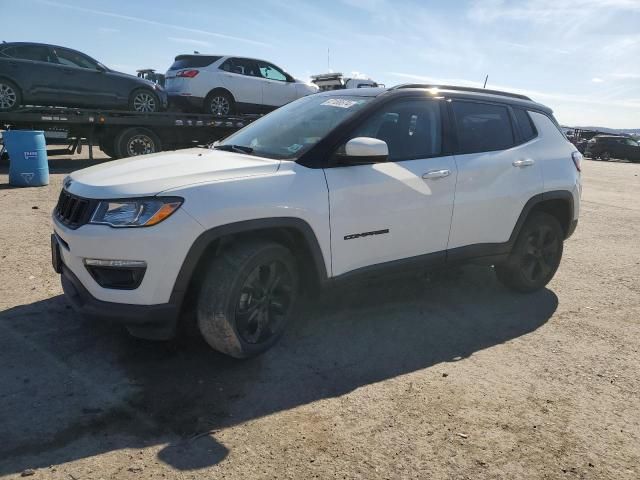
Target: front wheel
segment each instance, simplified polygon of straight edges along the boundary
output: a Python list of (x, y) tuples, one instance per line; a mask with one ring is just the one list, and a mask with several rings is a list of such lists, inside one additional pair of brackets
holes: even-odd
[(130, 95), (129, 106), (129, 110), (141, 113), (151, 113), (160, 111), (160, 102), (158, 96), (150, 90), (140, 89), (135, 91)]
[(611, 157), (610, 153), (607, 151), (605, 151), (600, 154), (600, 158), (604, 161), (610, 161)]
[(528, 293), (541, 289), (552, 279), (559, 266), (563, 251), (564, 234), (561, 226), (557, 219), (551, 215), (541, 212), (536, 212), (525, 223), (506, 262), (495, 266), (496, 273), (499, 281), (509, 288), (519, 292)]
[(200, 331), (207, 343), (216, 350), (236, 358), (246, 358), (258, 355), (271, 347), (278, 341), (291, 317), (300, 289), (299, 275), (297, 264), (290, 251), (282, 245), (267, 241), (251, 241), (234, 245), (212, 260), (201, 286), (198, 299), (197, 318)]

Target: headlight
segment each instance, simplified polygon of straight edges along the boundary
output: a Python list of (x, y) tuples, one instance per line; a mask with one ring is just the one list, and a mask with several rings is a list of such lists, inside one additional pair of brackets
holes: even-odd
[(132, 227), (151, 226), (159, 223), (167, 218), (181, 206), (183, 199), (176, 197), (161, 197), (155, 198), (116, 200), (105, 200), (100, 202), (93, 214), (90, 223), (108, 225), (112, 227)]

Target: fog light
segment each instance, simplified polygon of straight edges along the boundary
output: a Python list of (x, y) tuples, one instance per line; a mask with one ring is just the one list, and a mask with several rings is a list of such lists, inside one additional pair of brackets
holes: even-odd
[(85, 259), (84, 262), (87, 270), (95, 281), (103, 288), (120, 289), (136, 289), (140, 284), (145, 274), (147, 265), (145, 261), (131, 260), (114, 260), (92, 259)]

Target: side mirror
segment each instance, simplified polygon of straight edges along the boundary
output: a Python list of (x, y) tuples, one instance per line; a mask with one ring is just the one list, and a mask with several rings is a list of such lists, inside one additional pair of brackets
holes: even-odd
[[(98, 64), (96, 67), (96, 71), (100, 73), (102, 73), (106, 72), (106, 68), (102, 65)], [(140, 76), (139, 74), (138, 76)]]
[(388, 157), (388, 147), (386, 142), (375, 138), (367, 137), (357, 137), (348, 141), (345, 146), (345, 154), (341, 156), (342, 163), (349, 164), (364, 164), (379, 163), (387, 161)]

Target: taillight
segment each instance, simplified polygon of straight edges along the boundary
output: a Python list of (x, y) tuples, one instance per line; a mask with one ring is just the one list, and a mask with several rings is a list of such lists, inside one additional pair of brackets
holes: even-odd
[(197, 70), (182, 70), (177, 73), (176, 76), (179, 77), (193, 78), (198, 75), (199, 71)]
[(581, 173), (581, 165), (583, 157), (583, 155), (579, 152), (575, 151), (573, 152), (572, 153), (572, 159), (575, 166), (579, 173), (580, 171)]

